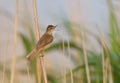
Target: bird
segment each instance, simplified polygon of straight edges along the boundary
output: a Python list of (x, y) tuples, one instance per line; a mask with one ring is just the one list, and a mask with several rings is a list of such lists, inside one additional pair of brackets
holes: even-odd
[(37, 53), (42, 52), (50, 46), (53, 41), (54, 37), (53, 38), (53, 33), (55, 29), (57, 26), (56, 24), (56, 26), (50, 25), (49, 24), (46, 30), (46, 31), (38, 41), (35, 48), (30, 52), (27, 56), (28, 61), (30, 61), (34, 58)]

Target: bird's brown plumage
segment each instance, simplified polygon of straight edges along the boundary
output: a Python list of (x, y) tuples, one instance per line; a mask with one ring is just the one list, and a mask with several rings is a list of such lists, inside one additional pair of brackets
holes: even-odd
[(45, 33), (40, 39), (37, 44), (36, 47), (27, 57), (27, 58), (30, 62), (36, 54), (41, 51), (47, 48), (50, 44), (50, 42), (51, 44), (53, 40), (53, 36), (49, 34)]
[(56, 27), (57, 26), (49, 25), (46, 30), (46, 31), (42, 37), (41, 37), (37, 43), (35, 50), (34, 48), (33, 50), (27, 57), (27, 58), (29, 61), (32, 60), (34, 56), (38, 53), (43, 51), (44, 50), (52, 43), (53, 39), (53, 35), (52, 34), (54, 30)]
[(49, 34), (44, 34), (40, 39), (37, 44), (36, 47), (36, 49), (45, 49), (51, 42), (52, 44), (53, 38), (53, 36)]

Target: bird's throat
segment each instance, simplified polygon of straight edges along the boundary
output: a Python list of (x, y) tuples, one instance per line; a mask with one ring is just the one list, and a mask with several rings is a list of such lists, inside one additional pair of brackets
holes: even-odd
[(52, 31), (47, 31), (46, 34), (52, 35)]

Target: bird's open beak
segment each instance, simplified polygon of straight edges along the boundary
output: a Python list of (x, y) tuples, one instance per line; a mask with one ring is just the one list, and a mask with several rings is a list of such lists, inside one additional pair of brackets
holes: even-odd
[(57, 25), (53, 27), (55, 28), (54, 29), (58, 26)]

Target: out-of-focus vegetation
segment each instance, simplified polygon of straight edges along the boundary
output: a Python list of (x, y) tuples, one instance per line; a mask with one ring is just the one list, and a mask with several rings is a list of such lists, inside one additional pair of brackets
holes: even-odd
[[(109, 10), (109, 16), (110, 30), (108, 34), (110, 44), (105, 44), (107, 43), (101, 33), (100, 36), (97, 37), (93, 35), (101, 46), (101, 52), (99, 53), (94, 50), (85, 50), (86, 52), (88, 63), (89, 70), (90, 74), (90, 79), (91, 83), (119, 83), (120, 81), (120, 28), (118, 23), (117, 18), (115, 14), (113, 6), (111, 2), (108, 2)], [(67, 18), (63, 18), (65, 19), (62, 19), (63, 24), (67, 32), (71, 39), (70, 42), (71, 62), (75, 63), (75, 67), (76, 68), (72, 69), (74, 82), (72, 83), (88, 83), (88, 81), (86, 73), (86, 68), (84, 56), (85, 56), (84, 51), (82, 44), (80, 44), (76, 43), (75, 38), (76, 38), (74, 34), (75, 32), (72, 26), (76, 26), (78, 29), (80, 25), (76, 23), (71, 23)], [(24, 59), (27, 54), (35, 47), (36, 43), (36, 39), (35, 34), (33, 29), (33, 25), (28, 21), (24, 22), (24, 20), (20, 20), (21, 25), (27, 28), (28, 34), (29, 32), (29, 37), (20, 32), (19, 33), (22, 43), (24, 47), (25, 51), (24, 57), (20, 58), (19, 59), (18, 57), (19, 61)], [(53, 52), (62, 49), (63, 40), (61, 39), (62, 40), (55, 43), (53, 43), (51, 47), (46, 50), (46, 53)], [(36, 59), (29, 63), (30, 75), (34, 75), (35, 78), (37, 83)], [(58, 78), (55, 76), (51, 74), (47, 74), (49, 83), (62, 83), (64, 76), (62, 76)], [(71, 80), (70, 77), (71, 76), (69, 72), (66, 72), (67, 83), (70, 83)], [(64, 44), (65, 50), (68, 50), (68, 41), (64, 41)], [(8, 79), (10, 74), (10, 69), (7, 69), (6, 67), (6, 72), (8, 75)], [(22, 74), (27, 74), (26, 70), (21, 70), (23, 71), (18, 71)], [(82, 41), (83, 37), (82, 39), (81, 32), (80, 33), (76, 33)], [(2, 73), (2, 64), (4, 63), (0, 63), (0, 70)], [(80, 62), (82, 63), (78, 63), (78, 60), (82, 61)], [(77, 56), (74, 56), (75, 52), (74, 54), (75, 51)], [(12, 19), (12, 16), (10, 16), (10, 19)], [(28, 18), (32, 18), (29, 16), (28, 16)], [(65, 51), (66, 53), (64, 54), (67, 54), (67, 51)], [(85, 31), (84, 34), (87, 34)], [(75, 58), (75, 57), (79, 57), (80, 58)], [(26, 14), (28, 15), (30, 14)], [(47, 72), (49, 72), (48, 70)]]

